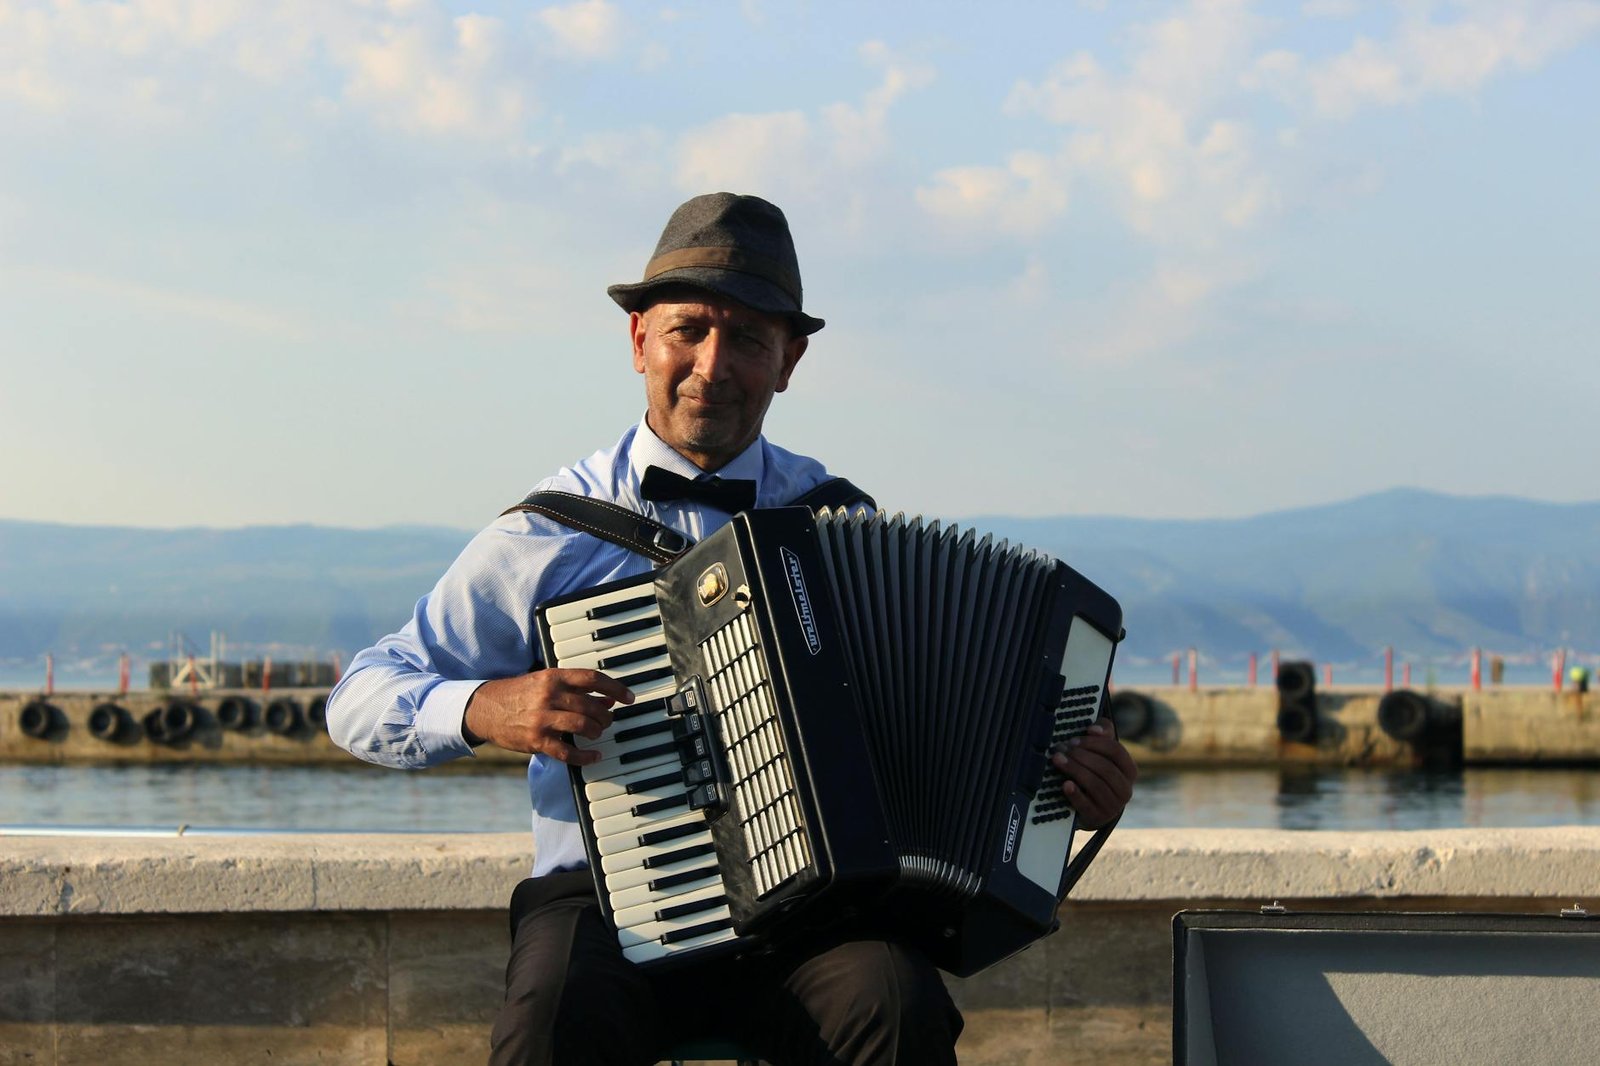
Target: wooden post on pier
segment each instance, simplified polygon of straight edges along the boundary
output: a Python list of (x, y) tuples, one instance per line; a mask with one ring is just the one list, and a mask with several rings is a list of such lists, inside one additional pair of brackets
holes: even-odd
[(1198, 688), (1198, 669), (1197, 650), (1192, 646), (1188, 652), (1188, 685), (1189, 691), (1196, 692)]
[(1411, 685), (1411, 663), (1408, 661), (1403, 664), (1402, 675), (1402, 688), (1410, 689)]
[(130, 688), (131, 674), (131, 667), (130, 656), (126, 651), (119, 656), (119, 673), (118, 696), (126, 696)]
[(1254, 689), (1257, 685), (1258, 663), (1258, 658), (1256, 652), (1251, 652), (1249, 656), (1248, 665), (1248, 687)]
[(1331, 662), (1324, 665), (1324, 688), (1331, 688), (1333, 684), (1333, 668)]
[(46, 674), (44, 695), (49, 696), (54, 695), (54, 664), (53, 653), (46, 652)]
[(1180, 664), (1181, 656), (1179, 652), (1174, 652), (1172, 656), (1172, 683), (1173, 687), (1177, 687), (1180, 683)]
[(270, 691), (271, 683), (272, 661), (270, 655), (264, 657), (262, 671), (262, 693)]
[(340, 682), (342, 675), (342, 667), (341, 658), (338, 652), (330, 653), (332, 669), (333, 684), (336, 685)]

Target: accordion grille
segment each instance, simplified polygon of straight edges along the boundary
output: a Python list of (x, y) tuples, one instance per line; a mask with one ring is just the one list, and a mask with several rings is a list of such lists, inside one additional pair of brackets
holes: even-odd
[[(1082, 735), (1095, 720), (1100, 706), (1101, 686), (1097, 684), (1067, 689), (1063, 692), (1055, 712), (1051, 748), (1062, 747), (1069, 738)], [(1050, 762), (1037, 792), (1031, 823), (1035, 825), (1071, 817), (1073, 812), (1061, 789), (1066, 777)]]
[(794, 876), (808, 869), (811, 861), (793, 775), (771, 683), (764, 666), (754, 622), (746, 611), (713, 632), (700, 647), (710, 673), (705, 683), (714, 721), (721, 734), (734, 782), (730, 816), (736, 818), (748, 854), (757, 898), (765, 897)]
[[(862, 721), (905, 880), (968, 897), (979, 891), (1013, 800), (1010, 789), (989, 784), (1014, 779), (1018, 739), (1028, 737), (1040, 708), (1035, 701), (1042, 679), (1042, 626), (1053, 601), (1052, 581), (1057, 562), (1040, 553), (935, 522), (925, 526), (921, 520), (825, 511), (818, 521), (823, 559), (838, 599), (853, 682), (870, 709)], [(1052, 720), (1056, 731), (1071, 728), (1076, 713), (1090, 703), (1076, 700)]]

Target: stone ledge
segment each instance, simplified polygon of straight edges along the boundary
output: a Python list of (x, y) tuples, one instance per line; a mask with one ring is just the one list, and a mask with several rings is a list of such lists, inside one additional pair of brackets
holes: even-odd
[[(257, 912), (501, 910), (532, 862), (526, 834), (311, 834), (148, 838), (11, 836), (0, 842), (0, 917)], [(1106, 902), (1427, 897), (1582, 898), (1593, 892), (1594, 871), (1600, 868), (1600, 827), (1359, 832), (1295, 832), (1279, 830), (1119, 830), (1073, 894), (1075, 902)]]

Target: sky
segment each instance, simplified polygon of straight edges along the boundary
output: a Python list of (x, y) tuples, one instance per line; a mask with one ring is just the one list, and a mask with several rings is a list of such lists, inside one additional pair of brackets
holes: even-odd
[(52, 3), (0, 0), (0, 518), (156, 527), (279, 524), (482, 526), (554, 469), (613, 443), (645, 405), (608, 283), (637, 280), (668, 214), (687, 196), (720, 189), (764, 195), (785, 209), (796, 237), (809, 312), (828, 320), (767, 419), (768, 437), (855, 480), (889, 509), (936, 515), (1236, 516), (1333, 501), (1397, 486), (1564, 501), (1600, 498), (1600, 2), (1006, 3), (492, 3), (181, 0)]

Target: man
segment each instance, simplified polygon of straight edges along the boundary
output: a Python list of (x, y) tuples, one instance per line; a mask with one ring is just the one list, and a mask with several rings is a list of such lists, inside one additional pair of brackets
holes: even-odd
[[(896, 944), (846, 933), (759, 958), (703, 963), (656, 977), (630, 964), (602, 923), (579, 832), (566, 769), (598, 757), (571, 744), (569, 735), (598, 738), (634, 694), (602, 672), (539, 668), (532, 608), (545, 600), (650, 569), (644, 556), (534, 513), (514, 510), (476, 536), (403, 628), (357, 656), (327, 707), (333, 739), (360, 757), (393, 766), (421, 767), (469, 754), (481, 742), (532, 754), (529, 771), (536, 848), (533, 877), (519, 885), (512, 902), (513, 944), (504, 1005), (494, 1027), (492, 1063), (654, 1063), (668, 1042), (705, 1033), (735, 1034), (773, 1063), (952, 1063), (961, 1020), (933, 967), (920, 954)], [(700, 540), (727, 522), (731, 509), (788, 504), (829, 479), (821, 464), (770, 444), (760, 432), (772, 396), (784, 390), (822, 320), (804, 314), (798, 264), (786, 220), (777, 207), (755, 197), (719, 193), (691, 199), (673, 214), (640, 283), (607, 289), (628, 316), (634, 368), (645, 380), (647, 415), (614, 446), (555, 474), (539, 486), (614, 503)], [(1069, 778), (1063, 789), (1088, 825), (1105, 824), (1121, 814), (1137, 771), (1105, 721), (1057, 762)], [(754, 499), (730, 502), (725, 494), (747, 481)]]

